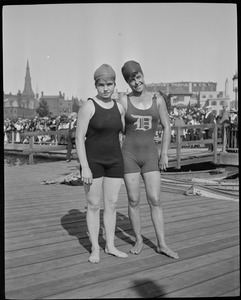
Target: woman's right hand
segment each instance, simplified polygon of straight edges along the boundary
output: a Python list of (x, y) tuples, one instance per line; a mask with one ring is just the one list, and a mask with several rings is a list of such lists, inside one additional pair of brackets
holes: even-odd
[(91, 185), (93, 182), (93, 176), (91, 171), (89, 167), (84, 167), (86, 168), (82, 168), (81, 174), (81, 178), (82, 182), (88, 185)]

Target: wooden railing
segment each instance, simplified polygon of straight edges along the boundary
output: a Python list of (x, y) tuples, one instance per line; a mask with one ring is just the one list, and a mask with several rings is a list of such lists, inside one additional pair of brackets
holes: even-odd
[[(222, 125), (214, 123), (215, 124), (184, 125), (182, 126), (172, 126), (172, 130), (176, 131), (175, 132), (176, 141), (170, 143), (170, 148), (176, 148), (176, 168), (180, 169), (181, 165), (181, 153), (183, 148), (190, 147), (195, 147), (196, 145), (209, 144), (213, 144), (213, 151), (208, 154), (213, 156), (212, 162), (217, 165), (218, 156), (217, 158), (217, 149), (218, 145), (222, 147), (222, 151), (232, 151), (238, 152), (238, 128), (232, 128), (230, 125), (226, 124), (223, 127), (223, 137), (218, 139), (218, 129), (222, 132)], [(68, 131), (66, 130), (58, 130), (56, 131), (44, 131), (24, 132), (23, 135), (29, 137), (29, 149), (24, 151), (25, 153), (29, 153), (29, 164), (33, 164), (33, 153), (49, 152), (57, 150), (65, 150), (67, 145), (58, 145), (58, 135), (67, 135)], [(206, 129), (211, 129), (213, 132), (212, 138), (206, 139), (203, 138), (194, 140), (182, 140), (183, 130), (192, 130), (199, 130), (203, 131)], [(35, 145), (34, 140), (35, 136), (41, 136), (43, 135), (54, 136), (55, 145)]]
[(223, 133), (224, 131), (223, 138), (224, 142), (223, 143), (223, 151), (230, 152), (239, 152), (239, 148), (238, 131), (238, 126), (233, 126), (229, 124), (226, 124), (225, 123)]
[[(69, 131), (65, 130), (57, 130), (55, 131), (36, 131), (24, 132), (23, 135), (29, 137), (29, 149), (27, 150), (23, 150), (24, 153), (28, 153), (29, 155), (29, 164), (33, 164), (33, 154), (36, 153), (41, 153), (61, 150), (65, 150), (66, 149), (66, 145), (58, 145), (58, 135), (67, 135)], [(44, 136), (42, 135), (53, 136), (54, 136), (55, 145), (34, 145), (34, 140), (36, 136)]]
[[(213, 144), (213, 151), (208, 154), (209, 156), (212, 155), (212, 162), (217, 165), (218, 160), (218, 156), (217, 152), (218, 146), (222, 147), (222, 151), (230, 151), (239, 152), (238, 137), (238, 127), (233, 127), (228, 124), (223, 125), (214, 123), (212, 124), (187, 125), (179, 126), (172, 126), (172, 130), (175, 130), (176, 141), (170, 143), (170, 148), (176, 148), (177, 152), (176, 159), (177, 160), (176, 164), (176, 168), (180, 170), (181, 164), (181, 153), (183, 148), (188, 147), (195, 147), (196, 145), (207, 144)], [(183, 130), (192, 130), (199, 130), (203, 131), (210, 128), (213, 132), (212, 137), (207, 139), (203, 138), (194, 140), (182, 140)], [(218, 137), (218, 131), (224, 134), (222, 137)]]
[[(174, 126), (173, 125), (171, 129), (175, 131), (176, 141), (170, 143), (170, 148), (176, 148), (177, 152), (177, 156), (176, 154), (177, 159), (176, 168), (180, 170), (181, 164), (181, 156), (182, 148), (190, 147), (198, 145), (199, 146), (202, 144), (212, 144), (213, 146), (212, 157), (213, 155), (213, 163), (217, 164), (217, 145), (223, 141), (219, 138), (218, 140), (218, 127), (222, 126), (215, 123), (212, 124), (206, 124), (192, 125)], [(212, 138), (207, 139), (203, 138), (194, 140), (183, 140), (182, 135), (183, 137), (183, 130), (199, 130), (203, 131), (207, 129), (211, 129), (213, 131)]]

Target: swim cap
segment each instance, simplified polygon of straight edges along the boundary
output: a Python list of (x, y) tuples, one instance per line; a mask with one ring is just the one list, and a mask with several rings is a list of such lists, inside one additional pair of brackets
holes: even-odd
[(121, 70), (124, 78), (127, 82), (131, 74), (133, 74), (135, 72), (140, 72), (143, 76), (143, 72), (139, 63), (133, 60), (129, 61), (127, 61), (123, 66)]
[(115, 72), (111, 66), (107, 64), (103, 64), (95, 71), (94, 76), (94, 80), (96, 81), (103, 77), (105, 78), (109, 78), (113, 79), (114, 82), (116, 77), (116, 76)]

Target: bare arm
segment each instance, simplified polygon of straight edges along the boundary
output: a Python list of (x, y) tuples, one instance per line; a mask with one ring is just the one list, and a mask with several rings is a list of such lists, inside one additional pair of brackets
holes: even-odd
[(127, 96), (126, 95), (122, 95), (115, 101), (118, 103), (122, 105), (124, 110), (124, 116), (127, 110)]
[(116, 100), (118, 107), (121, 113), (121, 117), (123, 126), (123, 135), (125, 135), (125, 116), (127, 109), (127, 96), (125, 95), (121, 95), (119, 99)]
[(77, 153), (80, 163), (82, 169), (81, 174), (82, 181), (87, 184), (92, 184), (93, 179), (91, 169), (90, 171), (89, 165), (87, 160), (85, 144), (85, 138), (89, 123), (89, 122), (92, 117), (94, 113), (94, 106), (92, 102), (93, 101), (86, 101), (79, 110), (78, 115), (76, 131), (76, 137), (75, 139), (76, 143), (76, 147)]
[(169, 116), (164, 98), (160, 95), (158, 93), (157, 98), (157, 102), (160, 120), (163, 127), (163, 131), (161, 147), (161, 158), (159, 164), (160, 164), (160, 168), (166, 170), (166, 169), (168, 166), (168, 151), (170, 143), (171, 137), (171, 127), (170, 123)]
[(122, 124), (122, 133), (124, 133), (125, 129), (125, 110), (123, 106), (120, 102), (117, 102), (117, 105), (120, 112)]

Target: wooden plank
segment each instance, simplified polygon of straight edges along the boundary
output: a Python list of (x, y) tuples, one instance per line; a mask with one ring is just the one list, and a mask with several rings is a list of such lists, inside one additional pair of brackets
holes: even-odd
[[(51, 240), (55, 237), (58, 238), (65, 235), (62, 228), (55, 226), (57, 227), (46, 230), (38, 232), (35, 231), (33, 235), (31, 231), (29, 232), (25, 232), (20, 236), (18, 235), (11, 237), (8, 236), (6, 243), (6, 248), (9, 245), (23, 243), (32, 242), (31, 245), (37, 240), (47, 239)], [(206, 227), (202, 228), (198, 227), (197, 229), (193, 228), (192, 227), (192, 231), (188, 230), (188, 226), (182, 228), (182, 235), (187, 234), (190, 238), (191, 234), (195, 236), (198, 233), (202, 234), (202, 235), (215, 232), (227, 230), (231, 230), (237, 228), (237, 222), (228, 222), (230, 223), (225, 223)], [(79, 223), (79, 221), (71, 223), (74, 225), (70, 224), (67, 228), (71, 234), (77, 236), (81, 235), (83, 231), (81, 227), (85, 225), (85, 219), (84, 222)], [(123, 224), (117, 223), (116, 231), (116, 235), (117, 235), (124, 230), (126, 231), (132, 228), (130, 226)], [(170, 228), (169, 229), (166, 237), (175, 235), (175, 240), (179, 237), (179, 233), (175, 234), (175, 231)], [(70, 234), (66, 230), (65, 234), (66, 233)]]
[[(182, 272), (184, 265), (188, 265), (185, 258), (190, 257), (194, 258), (193, 263), (197, 261), (197, 255), (201, 253), (200, 246), (188, 249), (190, 251), (183, 251), (182, 255), (185, 263), (179, 268), (174, 266), (179, 262), (163, 256), (160, 258), (158, 254), (147, 257), (147, 262), (145, 259), (144, 252), (139, 256), (131, 256), (131, 260), (130, 258), (124, 260), (111, 257), (107, 259), (108, 263), (112, 259), (112, 264), (107, 266), (105, 271), (105, 265), (107, 262), (102, 258), (103, 264), (91, 265), (88, 262), (86, 266), (77, 264), (73, 266), (71, 273), (64, 270), (67, 268), (58, 269), (54, 277), (49, 277), (47, 272), (42, 272), (42, 279), (40, 279), (41, 272), (38, 276), (38, 281), (34, 275), (26, 278), (19, 278), (15, 280), (8, 281), (13, 288), (7, 293), (10, 298), (18, 295), (18, 297), (25, 299), (40, 298), (49, 297), (49, 295), (58, 293), (57, 297), (66, 299), (65, 290), (70, 291), (81, 287), (81, 294), (77, 297), (82, 298), (91, 297), (91, 292), (95, 290), (95, 291), (99, 296), (105, 294), (114, 287), (116, 288), (120, 287), (128, 274), (142, 274), (143, 270), (148, 269), (157, 268), (159, 274), (163, 274), (165, 277), (165, 272), (161, 273), (158, 264), (173, 264), (173, 270)], [(220, 244), (213, 243), (214, 249), (217, 251), (221, 249)], [(204, 266), (204, 256), (199, 259), (199, 265)], [(203, 254), (213, 252), (207, 246)], [(226, 255), (234, 256), (234, 252), (225, 251)], [(217, 255), (213, 255), (211, 259), (219, 259)], [(86, 269), (89, 265), (90, 271), (90, 275)], [(210, 266), (210, 261), (208, 260), (207, 265)], [(102, 293), (99, 287), (103, 287)], [(5, 287), (9, 290), (9, 285)], [(94, 284), (95, 285), (90, 287), (90, 284)], [(230, 246), (228, 241), (226, 245)], [(75, 295), (72, 299), (76, 299)], [(114, 285), (112, 281), (116, 283)], [(235, 252), (237, 251), (233, 248)]]
[[(31, 240), (33, 243), (33, 237), (28, 239), (28, 236), (32, 233), (36, 234), (44, 232), (47, 234), (53, 230), (57, 237), (57, 231), (61, 231), (63, 228), (67, 231), (71, 231), (71, 229), (73, 233), (79, 233), (86, 222), (85, 217), (85, 213), (79, 212), (75, 219), (71, 223), (70, 220), (71, 216), (62, 217), (61, 226), (57, 225), (55, 222), (48, 224), (48, 222), (43, 219), (43, 223), (38, 224), (34, 227), (31, 226), (27, 228), (25, 226), (21, 227), (19, 224), (17, 230), (10, 232), (15, 232), (17, 233), (13, 236), (18, 238), (13, 240), (10, 236), (8, 241), (12, 242), (6, 245), (15, 244), (19, 242), (23, 245), (22, 243), (26, 236), (27, 236), (27, 240)], [(181, 227), (181, 217), (174, 220), (172, 217), (165, 218), (165, 222), (168, 227), (168, 233), (174, 233), (176, 229), (175, 220), (179, 222), (181, 229), (186, 231), (191, 224), (193, 225), (192, 230), (195, 230), (197, 225), (199, 229), (204, 225), (204, 227), (215, 226), (215, 222), (213, 220), (208, 222), (210, 214), (206, 214), (208, 215), (202, 218), (202, 222), (195, 222), (190, 214), (189, 219), (185, 216), (184, 222)], [(125, 221), (117, 221), (117, 232), (121, 230), (127, 230), (131, 229), (130, 221), (127, 216), (122, 217), (124, 216), (118, 212), (117, 215), (118, 218), (125, 218)], [(222, 221), (217, 223), (230, 223), (230, 216), (235, 215), (235, 213), (222, 215), (218, 220)], [(143, 222), (143, 227), (147, 228), (152, 227), (152, 224), (150, 214), (148, 214)], [(6, 236), (9, 237), (7, 233), (10, 229), (6, 232)], [(148, 223), (145, 219), (149, 218)], [(68, 219), (68, 223), (64, 221)], [(149, 229), (145, 231), (149, 233)], [(7, 249), (11, 251), (11, 248)], [(74, 231), (72, 230), (74, 226)], [(18, 232), (20, 230), (20, 235)], [(39, 235), (36, 237), (39, 238)], [(203, 214), (205, 215), (205, 211)], [(28, 230), (28, 232), (24, 231)], [(102, 223), (102, 217), (101, 220)], [(43, 230), (40, 229), (43, 228)]]
[[(229, 211), (226, 207), (218, 209), (217, 208), (217, 212), (213, 210), (208, 210), (202, 209), (199, 213), (197, 209), (192, 211), (192, 210), (186, 212), (184, 215), (182, 210), (178, 213), (173, 213), (169, 210), (167, 208), (163, 208), (164, 211), (171, 213), (165, 219), (168, 224), (171, 220), (173, 224), (173, 222), (180, 221), (190, 219), (191, 222), (197, 216), (201, 221), (202, 217), (205, 220), (212, 216), (215, 218), (228, 218), (232, 216), (236, 215), (236, 207), (230, 207)], [(9, 224), (6, 224), (6, 232), (11, 231), (14, 227), (18, 232), (18, 230), (27, 229), (33, 228), (34, 226), (39, 227), (46, 227), (56, 224), (57, 217), (53, 218), (54, 212), (49, 215), (43, 214), (48, 211), (43, 209), (42, 220), (34, 218), (35, 214), (31, 218), (27, 218), (28, 221), (26, 225), (26, 219), (21, 218), (14, 223), (9, 222)], [(142, 222), (151, 222), (151, 215), (149, 211), (148, 206), (146, 210), (141, 210), (140, 216), (146, 219)], [(65, 213), (68, 208), (64, 203), (61, 210), (59, 214), (59, 219)], [(78, 217), (84, 220), (85, 216), (86, 209), (83, 211), (78, 210)], [(60, 204), (58, 205), (53, 205), (51, 209), (54, 209), (61, 205)], [(14, 220), (14, 216), (12, 217), (8, 217), (9, 221)], [(119, 214), (120, 216), (121, 211), (119, 209)], [(38, 209), (38, 205), (35, 209)], [(234, 203), (230, 202), (226, 201), (229, 203)]]
[[(238, 227), (234, 230), (225, 231), (225, 235), (221, 232), (215, 233), (206, 233), (205, 237), (202, 232), (199, 237), (196, 230), (187, 236), (179, 237), (179, 239), (172, 237), (167, 239), (168, 244), (172, 245), (177, 249), (181, 247), (181, 252), (183, 249), (183, 244), (185, 243), (185, 248), (192, 247), (195, 245), (202, 245), (202, 243), (207, 243), (210, 241), (220, 241), (226, 238), (237, 237), (238, 233)], [(25, 257), (23, 257), (22, 265), (21, 266), (13, 264), (9, 265), (6, 260), (6, 268), (7, 268), (5, 277), (9, 278), (15, 278), (23, 275), (22, 273), (25, 269), (25, 275), (28, 275), (36, 273), (44, 268), (45, 270), (50, 268), (51, 263), (48, 261), (39, 263), (36, 260), (36, 255), (32, 255), (32, 260), (28, 259), (27, 265), (23, 264)], [(117, 246), (129, 251), (130, 247), (129, 245), (127, 249), (127, 245), (126, 240), (122, 240), (119, 236), (119, 240), (115, 241)], [(82, 259), (78, 258), (78, 263), (87, 261), (88, 254), (87, 256), (88, 251), (83, 249), (84, 245), (82, 240), (81, 243), (81, 252), (82, 254), (86, 253)], [(155, 247), (145, 239), (145, 243), (148, 242), (149, 246), (145, 244), (143, 251), (150, 253), (156, 250), (150, 247)], [(69, 243), (69, 249), (77, 243)], [(89, 241), (86, 241), (86, 246), (90, 244)], [(191, 242), (187, 243), (186, 240), (191, 240)], [(154, 236), (150, 238), (154, 241)], [(54, 262), (52, 266), (56, 267)], [(12, 268), (15, 268), (14, 273)], [(28, 266), (32, 263), (31, 267)]]
[[(33, 246), (37, 246), (41, 243), (50, 241), (58, 243), (61, 239), (61, 235), (65, 240), (68, 233), (75, 237), (81, 238), (86, 236), (84, 230), (86, 229), (85, 225), (83, 230), (78, 229), (73, 229), (70, 227), (66, 229), (69, 231), (63, 232), (63, 228), (58, 227), (56, 231), (54, 227), (52, 231), (48, 230), (45, 235), (49, 237), (44, 239), (40, 238), (41, 234), (33, 233), (28, 235), (32, 238), (32, 244), (30, 238), (26, 240), (23, 236), (25, 247), (22, 241), (15, 243), (9, 243), (6, 245), (6, 249), (8, 252), (27, 248), (29, 243)], [(183, 227), (178, 230), (172, 227), (168, 227), (166, 230), (166, 238), (172, 238), (174, 235), (177, 239), (176, 234), (178, 237), (178, 233), (188, 236), (192, 235), (192, 233), (200, 230), (200, 232), (206, 234), (218, 231), (218, 227), (222, 228), (226, 231), (238, 229), (237, 223), (231, 222), (230, 223), (226, 222), (221, 222), (221, 219), (218, 223), (212, 224), (213, 230), (210, 229), (211, 226), (209, 224), (205, 225), (203, 222), (199, 227), (198, 225), (190, 231), (188, 225)], [(119, 236), (122, 234), (126, 234), (126, 236), (130, 236), (132, 239), (132, 230), (130, 226), (126, 227), (122, 225), (118, 225), (116, 231), (116, 235)], [(149, 226), (148, 228), (143, 228), (142, 233), (145, 239), (146, 235), (150, 236), (154, 236), (153, 230), (153, 226)], [(56, 237), (54, 240), (52, 236)]]
[[(71, 168), (75, 170), (77, 165), (74, 161), (69, 164), (58, 162), (5, 169), (5, 273), (6, 299), (71, 299), (90, 298), (92, 294), (98, 297), (114, 297), (123, 293), (136, 296), (147, 286), (153, 295), (157, 295), (153, 284), (161, 285), (165, 284), (171, 287), (166, 295), (176, 292), (181, 294), (184, 289), (191, 289), (197, 287), (201, 296), (206, 294), (202, 289), (202, 285), (212, 293), (225, 280), (238, 281), (239, 276), (236, 272), (239, 268), (239, 204), (223, 200), (194, 196), (187, 196), (182, 193), (162, 192), (166, 239), (167, 244), (179, 253), (180, 258), (176, 261), (156, 252), (156, 239), (149, 208), (146, 199), (145, 191), (141, 184), (141, 204), (142, 234), (144, 238), (144, 248), (140, 255), (129, 255), (127, 259), (119, 259), (104, 253), (105, 240), (100, 232), (101, 258), (100, 263), (93, 265), (88, 262), (90, 247), (85, 220), (86, 202), (83, 187), (74, 187), (60, 184), (52, 185), (41, 185), (42, 180), (67, 174)], [(122, 185), (118, 204), (116, 234), (115, 244), (120, 250), (128, 252), (133, 244), (133, 233), (128, 216), (127, 198), (125, 186)], [(239, 289), (239, 284), (229, 289), (223, 285), (222, 295), (236, 293)], [(220, 281), (216, 279), (214, 269), (218, 269)], [(182, 279), (187, 275), (190, 280), (188, 284)], [(101, 227), (103, 227), (103, 210), (101, 210)], [(228, 269), (230, 277), (226, 276)], [(175, 281), (173, 289), (173, 277)]]
[[(73, 240), (74, 244), (77, 238), (81, 244), (90, 243), (88, 242), (87, 229), (86, 224), (83, 224), (81, 232), (79, 225), (78, 230), (73, 229), (72, 225), (69, 227), (67, 227), (67, 231), (58, 236), (47, 238), (41, 239), (32, 235), (32, 239), (25, 242), (16, 243), (12, 244), (6, 244), (6, 258), (11, 258), (15, 257), (16, 250), (18, 250), (18, 257), (37, 253), (40, 251), (44, 252), (48, 250), (47, 246), (50, 244), (51, 250), (55, 247), (54, 243), (58, 249), (68, 247)], [(217, 231), (211, 230), (207, 230), (207, 228), (201, 229), (200, 227), (195, 230), (194, 229), (190, 232), (187, 227), (186, 230), (179, 231), (179, 236), (175, 237), (175, 240), (181, 240), (187, 237), (189, 238), (192, 234), (200, 239), (203, 233), (204, 238), (208, 239), (209, 235), (212, 235), (211, 240), (212, 238), (214, 241), (216, 237), (211, 234), (219, 234), (218, 227), (216, 226)], [(124, 232), (126, 236), (126, 240), (128, 237), (132, 238), (132, 231), (130, 225), (127, 231), (123, 226), (118, 226), (116, 231), (116, 235), (119, 236)], [(226, 225), (225, 227), (226, 231), (220, 231), (220, 237), (231, 236), (238, 234), (238, 226), (228, 230)], [(148, 230), (144, 229), (143, 232), (143, 237), (147, 236), (154, 239), (155, 235), (152, 226)], [(166, 239), (173, 239), (173, 236), (178, 235), (175, 231), (171, 231), (171, 229), (167, 229)], [(200, 230), (200, 236), (198, 233)], [(102, 234), (99, 236), (102, 237)], [(233, 224), (230, 225), (234, 226)], [(58, 244), (61, 243), (61, 245)]]
[(207, 281), (205, 281), (197, 285), (197, 284), (191, 287), (187, 288), (167, 294), (165, 294), (165, 298), (185, 297), (186, 294), (190, 297), (217, 297), (227, 292), (227, 290), (233, 291), (231, 290), (235, 290), (239, 287), (240, 283), (238, 279), (239, 275), (239, 271), (234, 271), (236, 272), (233, 272), (221, 275), (218, 273), (216, 278), (208, 279), (208, 277), (207, 276)]
[(48, 152), (60, 150), (66, 150), (66, 145), (63, 146), (59, 145), (39, 145), (37, 146), (32, 147), (34, 148), (24, 149), (23, 148), (23, 153), (35, 153)]
[(240, 288), (238, 288), (233, 290), (232, 290), (228, 292), (223, 293), (225, 294), (219, 295), (219, 297), (232, 297), (236, 296), (234, 297), (240, 296)]
[[(238, 283), (236, 279), (233, 283), (232, 280), (238, 276), (237, 266), (235, 269), (238, 262), (238, 258), (233, 258), (229, 260), (220, 261), (216, 263), (213, 263), (211, 267), (215, 269), (216, 272), (210, 273), (210, 265), (207, 265), (177, 274), (160, 279), (150, 276), (142, 278), (142, 276), (133, 276), (131, 282), (132, 286), (129, 288), (120, 289), (123, 288), (119, 285), (120, 290), (112, 293), (105, 293), (102, 291), (102, 296), (98, 298), (134, 298), (142, 297), (140, 298), (169, 297), (183, 297), (187, 295), (190, 297), (195, 297), (197, 293), (200, 297), (200, 294), (196, 292), (201, 288), (201, 295), (210, 297), (218, 295), (217, 286), (219, 286), (222, 292), (226, 289), (225, 285), (230, 284), (232, 288), (238, 288)], [(93, 290), (90, 286), (90, 296), (93, 297)], [(210, 285), (212, 286), (214, 280), (215, 289), (211, 289)], [(204, 289), (209, 285), (208, 291)], [(81, 291), (81, 298), (82, 296), (83, 288)], [(112, 281), (110, 285), (114, 285)]]
[[(200, 222), (195, 222), (195, 220), (191, 220), (193, 221), (188, 223), (187, 222), (186, 218), (183, 223), (178, 222), (180, 225), (178, 231), (175, 225), (175, 222), (171, 223), (166, 223), (166, 236), (170, 236), (180, 231), (185, 232), (189, 231), (190, 226), (192, 226), (192, 230), (198, 229), (205, 228), (205, 229), (211, 226), (215, 226), (215, 224), (224, 224), (229, 223), (229, 217), (225, 220), (220, 216), (218, 220), (221, 222), (214, 222), (214, 221), (207, 223), (208, 217), (204, 217), (206, 218)], [(35, 234), (36, 234), (34, 229), (33, 231), (29, 233), (33, 237), (29, 241), (17, 243), (6, 243), (6, 252), (7, 250), (6, 256), (12, 256), (16, 252), (10, 252), (18, 249), (18, 256), (22, 253), (24, 254), (25, 249), (28, 245), (30, 243), (32, 247), (37, 246), (48, 241), (49, 240), (39, 240), (38, 238), (34, 238)], [(54, 231), (55, 234), (57, 230), (61, 230), (65, 229), (68, 233), (81, 239), (81, 233), (85, 229), (87, 231), (85, 224), (85, 215), (83, 215), (83, 222), (81, 223), (78, 222), (76, 225), (77, 229), (73, 230), (72, 225), (62, 225), (62, 227), (59, 226), (52, 228), (44, 230), (42, 232)], [(124, 224), (117, 225), (118, 230), (115, 230), (117, 234), (124, 231), (125, 233), (130, 234), (132, 230), (128, 220), (127, 226)], [(148, 223), (144, 222), (143, 226), (142, 234), (145, 235), (149, 234), (153, 232), (153, 227), (151, 221)], [(50, 237), (51, 242), (58, 242), (58, 237), (56, 234), (54, 239)], [(78, 232), (82, 226), (81, 232)], [(34, 248), (31, 249), (34, 251)], [(23, 251), (20, 250), (23, 249)], [(238, 222), (238, 217), (237, 220)]]

